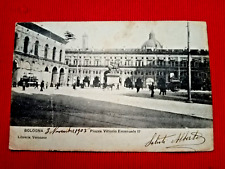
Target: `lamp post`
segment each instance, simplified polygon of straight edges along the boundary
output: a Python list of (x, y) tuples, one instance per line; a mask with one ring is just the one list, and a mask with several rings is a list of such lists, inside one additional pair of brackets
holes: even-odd
[(187, 22), (187, 49), (188, 63), (188, 98), (187, 102), (190, 103), (192, 103), (191, 96), (191, 58), (190, 51), (189, 47), (190, 49), (189, 42), (190, 44), (189, 40), (190, 36), (189, 27), (189, 22)]

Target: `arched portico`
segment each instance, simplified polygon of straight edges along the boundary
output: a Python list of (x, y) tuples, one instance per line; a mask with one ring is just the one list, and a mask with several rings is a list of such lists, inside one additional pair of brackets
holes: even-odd
[(59, 83), (61, 87), (64, 83), (64, 74), (65, 76), (64, 69), (62, 67), (60, 70), (59, 79)]
[(58, 82), (58, 74), (57, 69), (55, 66), (52, 70), (52, 75), (51, 82), (54, 87)]
[(128, 76), (124, 82), (124, 87), (128, 87), (130, 88), (134, 85), (132, 85), (132, 81)]
[(94, 80), (93, 81), (93, 86), (96, 87), (100, 87), (100, 80), (99, 76), (95, 76)]

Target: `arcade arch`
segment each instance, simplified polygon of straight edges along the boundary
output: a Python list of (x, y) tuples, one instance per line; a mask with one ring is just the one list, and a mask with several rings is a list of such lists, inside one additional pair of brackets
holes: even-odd
[(62, 67), (60, 70), (59, 80), (59, 84), (62, 85), (63, 85), (64, 81), (64, 74), (65, 76), (64, 69)]
[(58, 75), (57, 68), (55, 67), (53, 67), (52, 72), (51, 84), (54, 86), (55, 85), (59, 82), (57, 82), (58, 78)]

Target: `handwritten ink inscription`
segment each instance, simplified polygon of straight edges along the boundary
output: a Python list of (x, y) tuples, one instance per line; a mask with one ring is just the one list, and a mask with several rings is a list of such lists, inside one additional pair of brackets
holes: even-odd
[(194, 146), (200, 145), (205, 143), (206, 142), (206, 138), (203, 135), (203, 134), (198, 131), (191, 132), (187, 131), (188, 132), (182, 132), (178, 134), (173, 134), (169, 135), (167, 134), (161, 135), (163, 134), (154, 133), (154, 134), (151, 138), (145, 145), (145, 147), (153, 146), (157, 145), (161, 145), (165, 144), (167, 149), (172, 148), (185, 148), (193, 150), (195, 150)]
[(86, 133), (87, 131), (87, 129), (77, 128), (79, 129), (74, 129), (70, 128), (66, 129), (62, 129), (58, 127), (54, 127), (56, 128), (51, 129), (53, 128), (47, 128), (47, 132), (46, 130), (45, 134), (51, 134), (62, 133), (66, 134), (64, 133), (72, 133), (77, 135), (81, 133)]

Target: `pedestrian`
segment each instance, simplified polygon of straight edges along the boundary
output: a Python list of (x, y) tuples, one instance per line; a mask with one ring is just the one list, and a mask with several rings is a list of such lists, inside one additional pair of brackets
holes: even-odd
[(41, 88), (40, 91), (43, 91), (44, 86), (44, 82), (43, 79), (40, 85)]
[(167, 89), (166, 84), (164, 84), (163, 89), (163, 95), (166, 95), (166, 87)]
[(76, 88), (76, 82), (74, 82), (73, 87), (74, 91)]
[(137, 80), (136, 84), (137, 94), (139, 92), (141, 87), (142, 87), (141, 80)]
[(141, 87), (137, 85), (136, 87), (137, 91), (137, 94), (139, 92), (140, 88)]
[(119, 86), (120, 84), (118, 82), (117, 86), (117, 90), (119, 90)]
[(60, 82), (56, 83), (56, 89), (59, 89), (59, 83)]
[(37, 88), (38, 90), (38, 80), (37, 82), (36, 80), (34, 89), (36, 89)]
[(79, 87), (80, 85), (80, 79), (78, 77), (77, 81), (77, 85), (75, 86)]
[(154, 97), (154, 82), (152, 82), (151, 89), (151, 97)]
[(23, 91), (25, 91), (26, 83), (27, 82), (23, 81), (22, 86)]
[(159, 95), (161, 95), (162, 92), (163, 94), (163, 89), (161, 85), (159, 89), (160, 89), (160, 91)]
[(48, 87), (48, 82), (46, 82), (46, 90)]
[(165, 83), (161, 83), (159, 87), (160, 91), (159, 95), (160, 95), (163, 94), (161, 95), (166, 95), (166, 84)]

